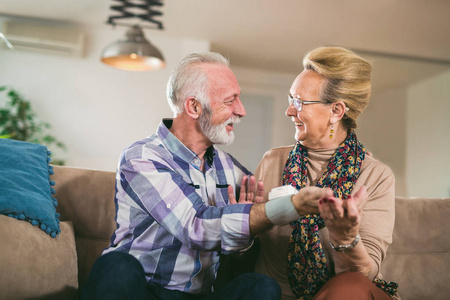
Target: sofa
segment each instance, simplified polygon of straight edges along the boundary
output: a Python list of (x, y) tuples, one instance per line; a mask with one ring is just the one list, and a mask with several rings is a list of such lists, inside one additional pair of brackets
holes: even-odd
[[(116, 227), (114, 219), (115, 215), (114, 194), (115, 173), (111, 172), (68, 167), (54, 166), (55, 196), (58, 200), (57, 210), (60, 214), (61, 233), (56, 238), (52, 238), (41, 230), (27, 222), (0, 215), (0, 299), (77, 299), (94, 262), (109, 244), (111, 235)], [(450, 199), (421, 199), (396, 197), (396, 222), (393, 237), (393, 242), (389, 249), (382, 271), (385, 278), (399, 283), (399, 293), (403, 300), (426, 299), (450, 299), (450, 240), (446, 235), (450, 228)]]

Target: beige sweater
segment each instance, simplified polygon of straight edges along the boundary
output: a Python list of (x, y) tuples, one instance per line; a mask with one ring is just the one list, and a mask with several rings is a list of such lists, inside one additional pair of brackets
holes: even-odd
[[(372, 157), (366, 155), (365, 159), (362, 164), (361, 172), (353, 192), (358, 191), (361, 186), (365, 185), (369, 196), (369, 200), (363, 209), (360, 231), (361, 239), (369, 254), (377, 267), (369, 276), (371, 280), (377, 277), (381, 279), (380, 268), (381, 263), (385, 257), (387, 248), (391, 244), (395, 213), (395, 192), (394, 187), (395, 179), (391, 170), (385, 165)], [(259, 236), (261, 244), (256, 264), (256, 272), (265, 274), (275, 279), (280, 285), (282, 289), (282, 299), (296, 299), (291, 291), (287, 277), (287, 265), (288, 243), (292, 229), (289, 224), (284, 226), (276, 226), (271, 230)], [(272, 188), (282, 186), (282, 175), (285, 164), (292, 146), (275, 148), (265, 154), (256, 171), (255, 176), (264, 182), (265, 190), (264, 201), (267, 201), (268, 194)], [(325, 150), (308, 150), (308, 185), (315, 185), (325, 170), (336, 149), (329, 149)], [(329, 245), (329, 238), (328, 229), (325, 227), (319, 231), (320, 236), (325, 253), (331, 268), (333, 265), (332, 249)]]

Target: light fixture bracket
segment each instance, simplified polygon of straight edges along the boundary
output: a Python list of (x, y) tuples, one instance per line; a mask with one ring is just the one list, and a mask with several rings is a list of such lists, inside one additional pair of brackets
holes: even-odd
[(162, 23), (154, 18), (154, 17), (163, 15), (161, 11), (154, 9), (154, 7), (159, 7), (163, 5), (163, 0), (111, 0), (121, 3), (118, 5), (113, 5), (109, 8), (121, 14), (110, 16), (107, 23), (114, 26), (118, 25), (130, 27), (127, 31), (125, 40), (120, 40), (109, 45), (102, 51), (101, 57), (101, 61), (106, 64), (119, 69), (131, 71), (143, 71), (158, 70), (164, 68), (165, 64), (164, 58), (160, 50), (149, 42), (145, 37), (142, 28), (143, 26), (136, 21), (134, 25), (128, 24), (117, 24), (116, 20), (136, 18), (156, 25), (156, 29), (163, 29)]
[[(159, 7), (163, 6), (163, 1), (161, 0), (112, 0), (121, 3), (118, 5), (114, 5), (110, 6), (111, 10), (121, 13), (118, 15), (114, 15), (109, 17), (107, 23), (113, 25), (121, 25), (116, 22), (116, 20), (135, 18), (152, 23), (156, 26), (157, 29), (163, 29), (162, 22), (154, 19), (154, 17), (158, 16), (162, 16), (162, 12), (158, 10), (155, 10), (155, 7)], [(135, 13), (136, 9), (143, 13)]]

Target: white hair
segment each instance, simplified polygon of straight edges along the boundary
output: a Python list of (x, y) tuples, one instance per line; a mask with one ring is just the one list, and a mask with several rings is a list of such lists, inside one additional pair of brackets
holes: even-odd
[(209, 108), (208, 87), (208, 78), (203, 68), (199, 67), (202, 64), (210, 64), (223, 65), (229, 67), (229, 61), (219, 53), (209, 52), (205, 52), (203, 53), (193, 53), (184, 58), (172, 72), (168, 80), (166, 92), (168, 103), (175, 116), (184, 110), (184, 101), (189, 97), (193, 97), (201, 103), (204, 108)]

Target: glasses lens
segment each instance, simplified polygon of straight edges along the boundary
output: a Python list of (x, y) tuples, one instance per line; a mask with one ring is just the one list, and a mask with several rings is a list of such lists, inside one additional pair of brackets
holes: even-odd
[(292, 105), (293, 104), (296, 109), (296, 110), (300, 111), (302, 110), (302, 106), (303, 102), (299, 99), (295, 98), (290, 95), (288, 95), (289, 105)]
[(299, 111), (303, 110), (302, 109), (302, 105), (303, 103), (300, 99), (294, 98), (293, 103), (295, 108)]

